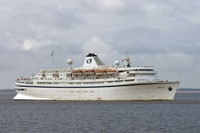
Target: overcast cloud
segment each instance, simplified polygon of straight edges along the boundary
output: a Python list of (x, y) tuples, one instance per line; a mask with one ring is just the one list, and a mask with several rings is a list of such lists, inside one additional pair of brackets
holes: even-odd
[(77, 67), (83, 64), (86, 52), (96, 52), (105, 63), (112, 65), (115, 60), (121, 60), (125, 55), (127, 50), (132, 60), (132, 65), (153, 65), (159, 73), (160, 79), (177, 80), (181, 80), (180, 87), (199, 88), (200, 62), (200, 0), (167, 0), (163, 1), (159, 0), (93, 0), (34, 0), (0, 0), (0, 53), (1, 51), (0, 60), (0, 82), (1, 88), (14, 88), (15, 79), (20, 76), (29, 76), (40, 69), (51, 67), (51, 59), (50, 54), (53, 49), (55, 52), (55, 68), (67, 68), (66, 59), (71, 58), (74, 62), (73, 66)]

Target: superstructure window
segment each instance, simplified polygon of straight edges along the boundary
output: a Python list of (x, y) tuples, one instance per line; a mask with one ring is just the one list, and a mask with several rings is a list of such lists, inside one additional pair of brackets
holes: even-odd
[(46, 82), (37, 82), (37, 84), (46, 84)]
[(129, 79), (131, 80), (125, 80), (125, 82), (134, 81), (134, 79)]
[(104, 82), (95, 82), (98, 84), (104, 84)]
[(25, 84), (33, 84), (33, 82), (25, 82)]
[(114, 82), (124, 82), (121, 80), (117, 80)]
[(134, 71), (153, 71), (153, 69), (134, 69)]

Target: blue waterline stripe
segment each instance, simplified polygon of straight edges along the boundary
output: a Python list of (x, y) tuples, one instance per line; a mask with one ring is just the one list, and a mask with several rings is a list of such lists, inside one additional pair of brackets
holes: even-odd
[(150, 85), (161, 84), (176, 83), (177, 82), (164, 82), (166, 83), (163, 82), (161, 83), (154, 83), (140, 84), (134, 84), (120, 85), (105, 86), (72, 86), (74, 87), (70, 86), (35, 86), (21, 85), (16, 85), (16, 87), (27, 87), (42, 88), (98, 88), (113, 87), (118, 87), (129, 86), (144, 85), (148, 85), (146, 84)]

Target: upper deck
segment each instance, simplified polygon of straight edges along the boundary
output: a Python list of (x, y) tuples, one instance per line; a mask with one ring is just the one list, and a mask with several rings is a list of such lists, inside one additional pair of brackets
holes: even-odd
[(93, 54), (88, 54), (83, 65), (83, 67), (76, 68), (60, 69), (50, 69), (40, 70), (39, 72), (28, 79), (19, 78), (21, 79), (17, 82), (19, 82), (23, 80), (24, 84), (25, 82), (30, 83), (34, 81), (36, 82), (42, 81), (46, 81), (53, 82), (58, 80), (60, 81), (69, 82), (74, 81), (72, 82), (79, 81), (84, 82), (88, 80), (93, 80), (97, 81), (104, 80), (102, 81), (121, 79), (125, 80), (128, 79), (133, 79), (136, 81), (151, 81), (158, 80), (158, 76), (155, 74), (157, 74), (153, 67), (149, 66), (139, 67), (138, 66), (134, 67), (130, 67), (130, 62), (125, 64), (129, 65), (121, 66), (117, 64), (114, 66), (108, 66), (103, 63), (98, 57), (97, 55)]

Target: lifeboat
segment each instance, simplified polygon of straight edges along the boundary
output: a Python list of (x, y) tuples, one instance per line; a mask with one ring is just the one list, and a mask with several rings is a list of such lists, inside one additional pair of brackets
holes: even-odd
[(80, 70), (72, 70), (72, 73), (82, 73), (84, 71), (82, 70), (78, 69)]
[(89, 72), (94, 73), (95, 71), (95, 69), (92, 69), (88, 70)]
[(105, 69), (95, 69), (95, 72), (98, 73), (106, 73), (108, 71)]
[(116, 69), (112, 69), (106, 68), (108, 69), (84, 69), (72, 70), (72, 73), (96, 73), (94, 72), (99, 73), (108, 73), (106, 72), (111, 73), (116, 72)]

